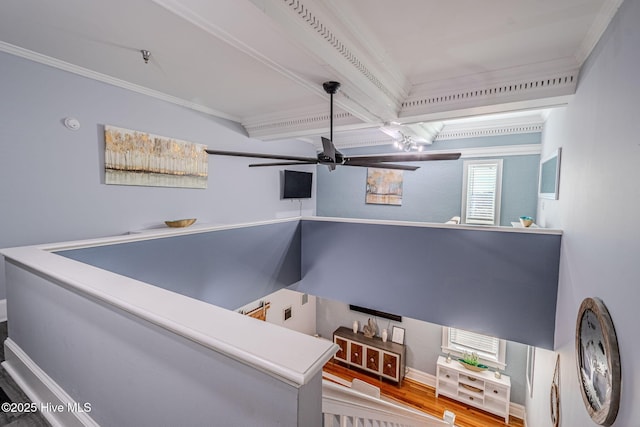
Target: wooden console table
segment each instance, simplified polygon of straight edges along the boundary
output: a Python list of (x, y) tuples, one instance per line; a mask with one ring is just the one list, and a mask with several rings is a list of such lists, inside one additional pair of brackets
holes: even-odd
[(344, 327), (340, 327), (333, 333), (333, 340), (340, 348), (334, 356), (335, 360), (354, 366), (379, 376), (397, 382), (399, 385), (404, 377), (405, 372), (406, 346), (391, 342), (383, 342), (380, 337), (367, 338), (361, 333), (354, 333), (350, 328)]

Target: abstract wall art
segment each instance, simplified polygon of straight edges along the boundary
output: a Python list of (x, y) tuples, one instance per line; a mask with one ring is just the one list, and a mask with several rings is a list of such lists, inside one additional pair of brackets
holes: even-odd
[(366, 204), (402, 205), (403, 181), (403, 170), (397, 170), (374, 168), (368, 168), (366, 187)]
[(105, 125), (105, 184), (194, 188), (202, 189), (207, 188), (208, 171), (208, 156), (205, 150), (205, 145), (155, 135), (143, 132)]

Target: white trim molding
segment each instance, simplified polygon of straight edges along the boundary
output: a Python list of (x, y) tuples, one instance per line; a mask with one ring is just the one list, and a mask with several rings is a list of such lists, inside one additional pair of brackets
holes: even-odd
[(39, 63), (45, 65), (115, 86), (181, 106), (213, 116), (236, 122), (240, 122), (240, 118), (228, 114), (214, 109), (161, 92), (101, 73), (82, 67), (45, 55), (4, 42), (0, 40), (0, 51), (4, 52)]
[(405, 377), (419, 383), (435, 389), (436, 385), (436, 376), (419, 370), (411, 367), (407, 367)]
[(620, 6), (623, 2), (623, 0), (604, 0), (596, 19), (587, 33), (575, 55), (577, 63), (581, 65), (587, 58), (608, 26)]
[(91, 402), (77, 402), (34, 362), (11, 338), (7, 338), (4, 344), (6, 361), (2, 362), (2, 366), (30, 399), (48, 422), (55, 427), (73, 427), (77, 426), (100, 427), (90, 416)]
[(8, 320), (7, 313), (7, 300), (5, 299), (1, 300), (0, 301), (0, 322), (3, 322)]

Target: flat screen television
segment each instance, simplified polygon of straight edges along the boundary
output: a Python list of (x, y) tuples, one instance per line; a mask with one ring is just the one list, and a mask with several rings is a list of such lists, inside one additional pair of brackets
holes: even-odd
[(312, 186), (312, 178), (313, 174), (308, 172), (302, 172), (289, 170), (285, 170), (284, 173), (283, 199), (294, 199), (311, 198)]

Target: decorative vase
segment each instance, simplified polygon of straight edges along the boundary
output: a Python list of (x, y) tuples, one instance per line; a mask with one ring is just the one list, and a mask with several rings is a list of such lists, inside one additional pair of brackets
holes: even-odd
[(359, 326), (358, 322), (356, 319), (353, 323), (353, 332), (356, 333), (358, 332)]
[(388, 334), (387, 329), (382, 329), (381, 336), (383, 342), (387, 342)]

